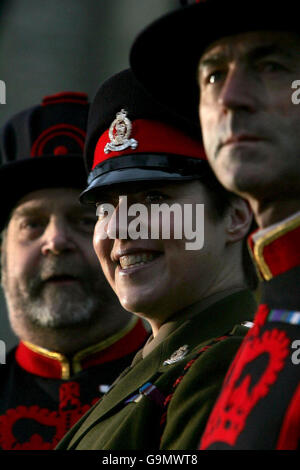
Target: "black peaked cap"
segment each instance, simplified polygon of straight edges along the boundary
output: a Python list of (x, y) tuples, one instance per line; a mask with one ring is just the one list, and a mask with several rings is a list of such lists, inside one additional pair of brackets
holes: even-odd
[(109, 128), (118, 113), (123, 107), (128, 113), (131, 121), (138, 119), (150, 119), (166, 123), (179, 129), (196, 139), (201, 140), (201, 132), (197, 121), (191, 122), (179, 114), (175, 113), (167, 107), (155, 100), (136, 79), (130, 69), (125, 69), (106, 80), (99, 88), (91, 104), (88, 120), (87, 133), (84, 156), (85, 163), (87, 172), (90, 173), (93, 163), (94, 153), (97, 142), (102, 133)]
[[(108, 140), (108, 132), (120, 111), (125, 110), (128, 118), (133, 125), (139, 120), (155, 122), (159, 125), (168, 125), (176, 132), (186, 135), (197, 149), (203, 149), (199, 123), (190, 121), (156, 101), (137, 81), (130, 69), (126, 69), (105, 81), (99, 88), (91, 105), (88, 122), (84, 156), (86, 169), (89, 174), (87, 188), (80, 197), (82, 203), (92, 203), (96, 202), (95, 195), (105, 187), (123, 183), (171, 179), (175, 180), (184, 179), (191, 179), (196, 177), (196, 167), (206, 167), (207, 163), (202, 159), (190, 158), (193, 169), (189, 168), (189, 174), (180, 172), (178, 162), (189, 160), (181, 155), (169, 157), (165, 154), (169, 138), (168, 133), (164, 135), (165, 147), (158, 143), (155, 152), (143, 151), (143, 137), (136, 151), (127, 150), (122, 154), (111, 151), (108, 156), (99, 162), (95, 156), (95, 151), (100, 140), (104, 137)], [(131, 137), (136, 137), (133, 129)]]

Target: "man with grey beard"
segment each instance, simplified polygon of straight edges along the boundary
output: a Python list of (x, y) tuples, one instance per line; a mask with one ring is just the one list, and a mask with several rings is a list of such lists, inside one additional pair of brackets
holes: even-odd
[(131, 361), (136, 352), (144, 343), (147, 333), (141, 321), (137, 321), (122, 308), (102, 273), (92, 245), (92, 236), (95, 223), (95, 210), (79, 205), (78, 197), (85, 184), (85, 173), (82, 156), (89, 105), (85, 94), (66, 92), (44, 98), (42, 104), (26, 110), (13, 117), (3, 128), (0, 135), (0, 195), (2, 203), (0, 214), (2, 283), (11, 325), (20, 342), (8, 355), (0, 370), (0, 450), (27, 450), (52, 449), (68, 430), (108, 389), (115, 378)]

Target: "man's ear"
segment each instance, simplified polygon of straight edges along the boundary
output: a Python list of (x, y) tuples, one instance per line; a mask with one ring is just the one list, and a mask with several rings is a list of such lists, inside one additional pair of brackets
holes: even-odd
[(0, 234), (0, 286), (2, 283), (2, 264), (4, 263), (3, 258), (5, 255), (6, 236), (7, 232), (7, 227), (5, 227)]
[(0, 241), (0, 286), (2, 286), (2, 238)]
[(232, 198), (227, 214), (226, 230), (227, 234), (227, 243), (233, 243), (239, 241), (246, 237), (249, 232), (253, 219), (253, 214), (251, 209), (247, 201), (237, 196)]

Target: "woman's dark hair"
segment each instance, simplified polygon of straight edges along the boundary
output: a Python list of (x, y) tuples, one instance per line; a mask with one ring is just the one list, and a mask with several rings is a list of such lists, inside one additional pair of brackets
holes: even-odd
[[(216, 216), (222, 218), (229, 207), (232, 200), (239, 197), (233, 193), (225, 189), (219, 182), (210, 167), (207, 167), (204, 173), (199, 177), (199, 181), (206, 187), (210, 194), (212, 205), (215, 210)], [(256, 290), (258, 286), (258, 278), (256, 268), (248, 249), (247, 237), (244, 238), (242, 249), (242, 263), (244, 272), (248, 287), (252, 290)], [(257, 225), (254, 218), (249, 229), (248, 235), (254, 231), (257, 227)]]

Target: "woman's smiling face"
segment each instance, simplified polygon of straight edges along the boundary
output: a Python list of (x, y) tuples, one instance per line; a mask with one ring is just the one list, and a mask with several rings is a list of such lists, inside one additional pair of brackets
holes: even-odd
[(152, 187), (146, 187), (136, 186), (126, 193), (126, 203), (128, 208), (133, 204), (139, 203), (147, 207), (150, 214), (151, 204), (160, 204), (164, 203), (168, 205), (178, 204), (183, 208), (185, 204), (191, 204), (195, 209), (196, 204), (204, 204), (204, 217), (201, 221), (204, 226), (204, 245), (202, 249), (194, 250), (186, 250), (186, 243), (190, 241), (185, 238), (183, 229), (181, 240), (174, 238), (174, 217), (170, 224), (170, 238), (165, 240), (161, 235), (158, 239), (126, 239), (118, 238), (121, 227), (118, 225), (116, 215), (120, 212), (125, 200), (124, 192), (110, 191), (98, 203), (98, 214), (101, 213), (101, 203), (112, 203), (115, 208), (113, 215), (106, 221), (105, 230), (109, 238), (115, 232), (116, 239), (103, 238), (100, 233), (103, 228), (103, 221), (100, 216), (94, 231), (94, 248), (101, 264), (104, 273), (124, 308), (145, 318), (153, 324), (160, 324), (180, 310), (208, 295), (212, 294), (218, 285), (218, 279), (222, 271), (223, 253), (226, 248), (226, 217), (218, 218), (213, 211), (209, 193), (207, 189), (198, 181), (158, 185), (154, 183)]

